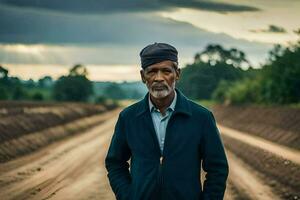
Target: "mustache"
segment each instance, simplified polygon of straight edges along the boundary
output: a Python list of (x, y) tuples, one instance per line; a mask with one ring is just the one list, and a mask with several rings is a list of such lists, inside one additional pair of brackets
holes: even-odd
[(167, 88), (168, 88), (168, 85), (163, 83), (154, 83), (150, 86), (153, 88), (159, 87), (162, 88), (160, 87)]

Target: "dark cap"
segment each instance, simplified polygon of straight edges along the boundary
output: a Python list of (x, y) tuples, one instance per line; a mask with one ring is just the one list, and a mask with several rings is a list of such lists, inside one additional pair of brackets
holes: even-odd
[(142, 49), (140, 53), (141, 61), (141, 65), (143, 69), (144, 69), (149, 66), (163, 61), (168, 60), (176, 62), (178, 62), (178, 58), (177, 57), (178, 53), (175, 47), (165, 43), (153, 43), (155, 44), (151, 44)]

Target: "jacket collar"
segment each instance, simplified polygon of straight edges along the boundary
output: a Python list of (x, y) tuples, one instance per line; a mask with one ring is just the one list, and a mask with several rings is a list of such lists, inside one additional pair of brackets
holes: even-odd
[[(177, 93), (177, 100), (173, 114), (173, 115), (178, 114), (182, 114), (187, 116), (191, 116), (192, 114), (189, 102), (187, 98), (176, 88), (175, 89)], [(149, 101), (148, 103), (149, 97), (149, 91), (141, 101), (140, 100), (138, 111), (136, 115), (137, 116), (139, 116), (147, 112), (151, 112), (149, 110)]]

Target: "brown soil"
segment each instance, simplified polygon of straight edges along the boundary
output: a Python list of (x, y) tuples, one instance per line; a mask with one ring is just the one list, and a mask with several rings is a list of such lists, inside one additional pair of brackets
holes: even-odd
[(50, 106), (40, 106), (38, 103), (34, 108), (32, 104), (31, 107), (21, 106), (20, 105), (15, 107), (1, 108), (2, 114), (0, 117), (0, 142), (4, 142), (30, 133), (35, 132), (51, 127), (64, 124), (81, 118), (90, 116), (102, 113), (107, 110), (104, 106), (100, 106), (76, 104), (54, 104)]
[[(253, 168), (253, 172), (258, 172), (256, 176), (260, 177), (264, 182), (267, 186), (268, 185), (273, 188), (273, 192), (277, 194), (284, 199), (298, 199), (300, 196), (299, 187), (300, 189), (300, 166), (289, 161), (283, 158), (276, 156), (271, 153), (247, 144), (246, 142), (241, 141), (222, 135), (225, 146), (230, 152), (234, 152), (234, 154), (245, 162), (245, 163)], [(233, 168), (235, 168), (235, 164), (231, 163)]]
[(249, 134), (244, 132), (238, 131), (237, 130), (222, 126), (222, 125), (218, 124), (218, 127), (222, 134), (233, 139), (244, 142), (245, 143), (252, 146), (254, 148), (258, 148), (266, 151), (279, 157), (283, 158), (292, 162), (298, 165), (300, 165), (300, 151), (295, 149), (290, 148), (264, 139), (260, 137)]
[(230, 151), (227, 151), (227, 155), (230, 165), (229, 180), (238, 193), (238, 199), (255, 199), (272, 200), (281, 199), (276, 194), (272, 192), (272, 190), (270, 186), (266, 185), (264, 179), (261, 179), (256, 172), (256, 171), (253, 167), (248, 165)]
[(17, 157), (30, 153), (38, 149), (56, 141), (75, 134), (80, 133), (89, 128), (104, 121), (103, 120), (102, 114), (110, 108), (99, 105), (94, 105), (75, 103), (44, 103), (0, 101), (0, 162), (6, 162)]
[(218, 122), (225, 126), (252, 134), (283, 145), (300, 150), (300, 108), (276, 107), (269, 107), (247, 106), (228, 106), (218, 105), (213, 107), (213, 111)]
[(111, 138), (111, 132), (115, 123), (116, 117), (119, 110), (107, 114), (105, 122), (90, 129), (83, 134), (77, 135), (64, 140), (59, 141), (31, 154), (0, 165), (0, 193), (1, 199), (28, 199), (32, 200), (37, 199), (103, 199), (113, 200), (114, 196), (109, 187), (104, 166), (104, 158), (106, 154), (108, 144)]

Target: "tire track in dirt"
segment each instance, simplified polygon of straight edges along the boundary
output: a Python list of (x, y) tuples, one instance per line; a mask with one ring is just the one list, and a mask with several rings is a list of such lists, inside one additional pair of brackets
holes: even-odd
[(269, 200), (276, 200), (281, 198), (279, 197), (273, 193), (271, 188), (264, 183), (264, 180), (260, 179), (255, 172), (255, 169), (254, 169), (250, 166), (246, 164), (240, 159), (231, 152), (227, 150), (226, 153), (227, 156), (229, 161), (229, 170), (230, 168), (229, 177), (229, 183), (231, 183), (235, 189), (237, 194), (237, 195), (236, 199), (240, 199), (247, 200), (245, 199), (254, 200), (258, 199)]
[(218, 127), (221, 133), (227, 136), (244, 142), (254, 147), (255, 148), (259, 148), (267, 151), (271, 153), (293, 162), (299, 165), (300, 165), (300, 151), (277, 144), (256, 136), (251, 135), (244, 132), (238, 131), (218, 124)]
[(272, 191), (283, 199), (295, 200), (300, 198), (299, 192), (300, 182), (299, 183), (300, 175), (300, 166), (292, 162), (271, 153), (262, 149), (254, 147), (245, 142), (223, 135), (223, 141), (225, 146), (228, 151), (233, 152), (236, 156), (253, 169), (253, 175), (260, 177), (261, 181), (263, 179), (265, 184), (272, 188)]
[[(266, 140), (257, 136), (254, 136), (247, 133), (228, 128), (224, 126), (218, 125), (218, 127), (223, 137), (223, 141), (228, 152), (233, 156), (229, 156), (230, 170), (234, 169), (233, 174), (247, 168), (251, 169), (252, 176), (263, 181), (263, 183), (269, 187), (272, 193), (281, 199), (299, 199), (299, 192), (297, 192), (298, 185), (297, 176), (299, 181), (299, 164), (300, 154), (298, 150), (289, 148)], [(254, 199), (246, 192), (250, 190), (243, 186), (242, 181), (239, 183), (233, 181), (237, 178), (232, 178), (229, 174), (229, 182), (233, 182), (233, 190), (237, 192), (242, 198), (237, 199)], [(245, 166), (239, 169), (238, 165), (239, 164), (233, 161), (237, 159)], [(266, 198), (258, 198), (262, 200)], [(236, 159), (232, 159), (234, 156)]]

